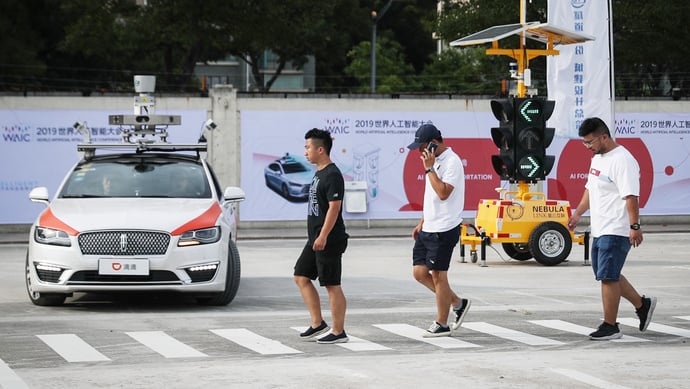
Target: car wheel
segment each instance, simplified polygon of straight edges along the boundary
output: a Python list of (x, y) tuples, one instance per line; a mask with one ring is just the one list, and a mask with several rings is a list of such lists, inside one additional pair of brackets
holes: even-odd
[(549, 266), (556, 265), (564, 261), (568, 256), (572, 247), (572, 241), (571, 236), (567, 229), (560, 223), (550, 221), (539, 224), (531, 233), (528, 244), (530, 251), (537, 262), (544, 265)]
[(225, 291), (209, 296), (197, 297), (197, 302), (204, 305), (217, 305), (215, 306), (228, 305), (234, 298), (239, 288), (241, 269), (240, 256), (235, 243), (231, 240), (229, 244), (225, 286)]
[(291, 197), (287, 186), (288, 185), (284, 184), (281, 187), (281, 192), (284, 198), (288, 199)]
[(63, 304), (65, 299), (66, 299), (67, 295), (63, 294), (50, 294), (42, 293), (38, 292), (33, 289), (30, 274), (30, 268), (28, 251), (27, 250), (25, 265), (25, 277), (27, 292), (32, 303), (39, 306), (58, 306)]
[(505, 251), (508, 256), (519, 261), (525, 261), (531, 259), (532, 255), (527, 244), (521, 243), (502, 243), (503, 250)]

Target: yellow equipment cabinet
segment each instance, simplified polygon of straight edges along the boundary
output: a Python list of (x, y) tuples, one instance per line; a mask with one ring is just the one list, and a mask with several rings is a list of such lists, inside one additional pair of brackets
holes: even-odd
[(570, 205), (568, 201), (546, 199), (545, 194), (540, 192), (528, 192), (528, 183), (520, 182), (518, 186), (519, 190), (515, 192), (499, 189), (500, 199), (480, 200), (474, 225), (463, 225), (461, 231), (461, 256), (464, 263), (465, 245), (470, 245), (471, 262), (477, 262), (477, 246), (481, 246), (482, 265), (485, 266), (485, 247), (493, 243), (501, 243), (506, 254), (516, 260), (524, 261), (533, 258), (541, 264), (548, 266), (556, 265), (564, 261), (570, 253), (573, 242), (585, 246), (585, 264), (588, 260), (588, 232), (575, 233), (568, 230), (567, 222), (572, 213)]

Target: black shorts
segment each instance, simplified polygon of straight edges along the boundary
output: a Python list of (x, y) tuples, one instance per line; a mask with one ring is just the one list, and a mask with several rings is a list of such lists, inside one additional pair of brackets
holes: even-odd
[(459, 240), (460, 234), (460, 224), (458, 226), (448, 231), (435, 233), (420, 231), (415, 242), (413, 250), (413, 265), (425, 265), (431, 270), (448, 271), (453, 251)]
[(347, 247), (347, 239), (327, 244), (325, 249), (321, 251), (314, 251), (311, 244), (307, 242), (294, 267), (294, 276), (303, 276), (314, 280), (318, 277), (320, 286), (333, 286), (341, 284), (342, 264), (342, 255), (345, 251)]

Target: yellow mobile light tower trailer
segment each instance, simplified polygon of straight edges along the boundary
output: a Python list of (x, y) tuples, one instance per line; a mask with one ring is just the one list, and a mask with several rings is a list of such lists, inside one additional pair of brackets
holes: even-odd
[[(528, 64), (531, 59), (544, 55), (558, 55), (559, 51), (554, 49), (554, 44), (576, 44), (595, 39), (590, 36), (570, 31), (544, 23), (525, 21), (526, 7), (525, 0), (520, 1), (520, 23), (495, 26), (452, 42), (450, 46), (464, 46), (491, 43), (491, 47), (486, 50), (486, 55), (504, 55), (515, 59), (510, 68), (511, 77), (517, 79), (517, 96), (504, 100), (491, 102), (492, 112), (499, 122), (499, 126), (491, 129), (492, 138), (501, 154), (492, 156), (492, 165), (501, 178), (517, 184), (517, 192), (498, 188), (499, 199), (480, 199), (474, 226), (463, 225), (461, 231), (461, 256), (464, 263), (466, 245), (470, 245), (471, 262), (477, 262), (477, 246), (481, 246), (481, 265), (486, 266), (485, 247), (492, 243), (501, 243), (504, 250), (510, 257), (519, 260), (534, 259), (541, 264), (550, 266), (559, 264), (567, 258), (574, 242), (585, 246), (585, 265), (589, 258), (589, 232), (575, 233), (568, 230), (567, 223), (572, 211), (568, 201), (547, 199), (543, 192), (530, 191), (530, 185), (545, 179), (554, 165), (555, 157), (545, 153), (552, 140), (556, 129), (546, 127), (546, 123), (553, 111), (556, 102), (534, 97), (527, 97), (527, 88), (531, 83), (531, 75)], [(520, 47), (516, 49), (499, 48), (498, 41), (512, 35), (520, 35)], [(526, 37), (546, 44), (546, 49), (526, 49), (525, 44)]]

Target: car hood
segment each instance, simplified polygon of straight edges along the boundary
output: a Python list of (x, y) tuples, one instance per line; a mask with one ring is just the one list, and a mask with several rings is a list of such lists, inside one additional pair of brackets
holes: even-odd
[(40, 218), (45, 218), (47, 213), (52, 213), (52, 217), (74, 230), (81, 232), (91, 230), (114, 229), (141, 229), (158, 230), (171, 232), (201, 216), (211, 209), (217, 202), (213, 199), (178, 199), (130, 198), (102, 198), (98, 199), (57, 199), (52, 202), (49, 208)]
[(314, 173), (310, 171), (306, 171), (308, 172), (288, 173), (284, 174), (284, 178), (289, 181), (300, 184), (311, 184), (313, 179)]

